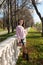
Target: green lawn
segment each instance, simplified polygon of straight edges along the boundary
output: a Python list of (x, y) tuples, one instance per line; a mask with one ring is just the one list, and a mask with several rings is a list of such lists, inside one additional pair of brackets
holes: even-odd
[(0, 28), (0, 42), (1, 42), (8, 38), (9, 37), (13, 36), (14, 34), (15, 36), (15, 29), (13, 34), (11, 31), (11, 28), (10, 31), (9, 35), (7, 29), (5, 29), (5, 30)]
[[(17, 65), (43, 65), (43, 37), (41, 37), (41, 33), (38, 33), (37, 31), (36, 32), (33, 32), (33, 31), (31, 32), (31, 29), (30, 32), (28, 33), (28, 35), (27, 35), (27, 47), (28, 47), (28, 56), (29, 56), (29, 61), (28, 62), (22, 58), (22, 55), (20, 54), (20, 55), (17, 62)], [(33, 29), (34, 30), (34, 29)], [(30, 32), (31, 32), (31, 33)]]
[(1, 42), (11, 36), (15, 35), (15, 31), (14, 33), (10, 33), (10, 34), (7, 33), (0, 35), (0, 42)]
[[(41, 37), (41, 33), (39, 33), (36, 31), (34, 31), (34, 27), (33, 29), (32, 27), (28, 33), (27, 38), (27, 45), (28, 51), (29, 61), (27, 63), (27, 61), (23, 59), (21, 53), (19, 57), (16, 65), (43, 65), (43, 37)], [(0, 35), (0, 42), (8, 38), (9, 37), (14, 35), (15, 33), (16, 32), (13, 33)]]
[(1, 29), (0, 27), (0, 32), (5, 31), (7, 31), (5, 29)]
[(34, 28), (30, 27), (30, 31), (28, 32), (38, 32), (36, 28), (34, 27), (32, 27)]

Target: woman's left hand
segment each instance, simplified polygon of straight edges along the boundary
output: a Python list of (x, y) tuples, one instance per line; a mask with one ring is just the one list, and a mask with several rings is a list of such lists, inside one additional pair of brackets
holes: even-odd
[(26, 31), (24, 31), (26, 35), (28, 34), (27, 29), (24, 30)]

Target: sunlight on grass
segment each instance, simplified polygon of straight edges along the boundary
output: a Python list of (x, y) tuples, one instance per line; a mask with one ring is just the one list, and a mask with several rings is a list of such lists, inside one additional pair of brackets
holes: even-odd
[[(32, 27), (28, 33), (27, 38), (27, 44), (26, 44), (28, 48), (28, 50), (29, 62), (27, 62), (27, 61), (23, 59), (21, 55), (20, 54), (19, 59), (17, 62), (20, 62), (16, 64), (19, 65), (43, 65), (43, 37), (41, 37), (41, 33), (38, 33), (36, 30), (34, 33)], [(22, 59), (21, 61), (20, 59), (21, 57)], [(31, 33), (30, 34), (30, 32), (31, 32)], [(22, 62), (23, 61), (25, 62)]]
[(29, 32), (38, 32), (36, 28), (35, 27), (31, 27)]
[(3, 29), (4, 28), (0, 28), (0, 32), (7, 31), (7, 28)]
[(15, 32), (13, 33), (9, 33), (11, 34), (5, 33), (7, 34), (0, 35), (0, 42), (1, 42), (8, 38), (9, 37), (13, 36), (14, 34), (15, 36)]

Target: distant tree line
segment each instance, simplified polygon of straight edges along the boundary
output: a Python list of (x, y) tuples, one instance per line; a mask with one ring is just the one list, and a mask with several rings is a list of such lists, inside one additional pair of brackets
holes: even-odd
[(2, 4), (2, 7), (4, 11), (4, 16), (3, 20), (4, 24), (3, 22), (3, 28), (7, 27), (8, 31), (8, 33), (10, 33), (10, 29), (11, 27), (13, 33), (14, 31), (14, 30), (16, 27), (18, 23), (18, 19), (21, 18), (23, 18), (25, 21), (25, 27), (28, 27), (33, 25), (34, 23), (33, 18), (30, 11), (32, 10), (32, 8), (29, 12), (29, 9), (25, 6), (28, 4), (26, 0), (21, 0), (21, 2), (20, 4), (20, 0), (5, 0), (5, 3)]

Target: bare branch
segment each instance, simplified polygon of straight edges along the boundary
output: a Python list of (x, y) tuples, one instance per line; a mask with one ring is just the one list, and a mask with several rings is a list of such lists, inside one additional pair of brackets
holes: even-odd
[(3, 1), (0, 5), (1, 8), (2, 4), (6, 1), (4, 0)]
[(36, 12), (41, 20), (41, 18), (42, 18), (40, 13), (37, 8), (35, 1), (36, 0), (32, 0), (32, 3), (36, 11)]

